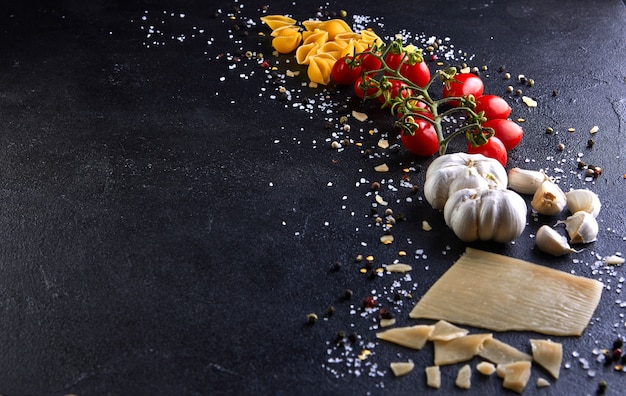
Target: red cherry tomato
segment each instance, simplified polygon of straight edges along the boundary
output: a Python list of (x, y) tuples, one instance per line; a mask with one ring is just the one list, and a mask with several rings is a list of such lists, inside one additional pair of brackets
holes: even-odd
[(439, 143), (437, 134), (432, 124), (424, 120), (416, 119), (415, 121), (418, 126), (413, 135), (403, 133), (401, 136), (401, 140), (405, 148), (412, 153), (419, 156), (430, 156), (438, 152), (439, 148)]
[(505, 147), (501, 140), (494, 136), (490, 137), (485, 144), (478, 146), (474, 146), (470, 143), (468, 143), (467, 152), (469, 154), (481, 154), (487, 157), (495, 159), (499, 162), (505, 167), (507, 160), (507, 152)]
[[(365, 79), (359, 78), (354, 82), (354, 89), (356, 96), (362, 99), (366, 96), (370, 96), (375, 95), (378, 91), (378, 87), (373, 84), (371, 77), (365, 75)], [(361, 85), (364, 84), (364, 87)]]
[(370, 54), (366, 54), (361, 57), (360, 62), (361, 60), (361, 66), (362, 70), (367, 72), (370, 71), (378, 70), (381, 68), (382, 64), (380, 60), (376, 57)]
[(398, 54), (390, 52), (389, 51), (385, 57), (385, 62), (388, 67), (393, 70), (399, 70), (400, 66), (403, 61), (405, 55), (402, 53)]
[[(443, 92), (443, 98), (454, 97), (461, 97), (471, 95), (478, 97), (482, 95), (484, 90), (484, 85), (481, 78), (471, 73), (462, 73), (454, 75), (454, 80), (444, 85)], [(458, 101), (451, 101), (450, 103), (455, 106), (458, 106)]]
[(347, 58), (338, 59), (333, 66), (331, 72), (331, 76), (333, 80), (336, 84), (343, 85), (352, 85), (361, 75), (361, 66), (351, 67), (346, 61), (352, 57), (345, 57)]
[(484, 116), (489, 120), (496, 119), (506, 119), (509, 115), (511, 111), (511, 108), (508, 104), (502, 97), (495, 95), (484, 95), (476, 98), (476, 106), (474, 110), (477, 113), (484, 112)]
[(523, 136), (523, 128), (513, 121), (505, 119), (492, 119), (494, 120), (489, 120), (483, 123), (483, 127), (488, 127), (494, 129), (494, 136), (498, 138), (502, 142), (506, 149), (508, 151), (516, 147), (520, 142)]
[(378, 98), (381, 103), (385, 104), (388, 97), (391, 101), (400, 95), (405, 98), (406, 98), (412, 95), (412, 91), (407, 84), (401, 81), (393, 79), (387, 80), (391, 83), (391, 87), (388, 89), (386, 94), (381, 94)]
[(426, 62), (418, 62), (413, 65), (406, 63), (403, 64), (400, 70), (401, 75), (408, 79), (416, 85), (423, 88), (429, 83), (430, 79), (430, 72)]

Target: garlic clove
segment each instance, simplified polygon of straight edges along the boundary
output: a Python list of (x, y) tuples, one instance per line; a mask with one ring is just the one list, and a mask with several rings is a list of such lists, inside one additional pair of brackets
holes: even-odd
[(566, 237), (561, 235), (554, 229), (547, 225), (542, 225), (536, 233), (535, 242), (538, 248), (543, 252), (556, 256), (560, 256), (566, 254), (579, 252), (569, 246)]
[(578, 211), (564, 220), (565, 221), (560, 221), (556, 224), (565, 224), (566, 230), (570, 238), (570, 242), (574, 244), (581, 243), (588, 243), (593, 242), (596, 240), (599, 229), (598, 224), (594, 216), (587, 212), (583, 211)]
[(565, 193), (568, 208), (573, 213), (580, 211), (584, 211), (590, 213), (593, 217), (597, 217), (601, 207), (601, 203), (597, 194), (587, 189), (573, 189)]
[(533, 170), (527, 170), (516, 167), (509, 170), (508, 175), (508, 183), (510, 188), (518, 193), (531, 195), (535, 193), (542, 183), (548, 178), (546, 174), (542, 172)]
[(540, 214), (545, 215), (555, 215), (561, 212), (567, 204), (567, 200), (564, 193), (558, 185), (554, 183), (551, 179), (548, 178), (544, 180), (536, 191), (531, 202), (532, 207)]

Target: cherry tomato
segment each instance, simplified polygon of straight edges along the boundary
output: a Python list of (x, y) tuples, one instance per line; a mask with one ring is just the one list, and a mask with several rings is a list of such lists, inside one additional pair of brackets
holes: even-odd
[(494, 129), (494, 136), (498, 138), (504, 145), (507, 151), (508, 151), (516, 147), (520, 142), (523, 136), (523, 131), (520, 125), (513, 121), (506, 119), (492, 119), (494, 120), (489, 120), (483, 123), (483, 127), (488, 127)]
[(397, 54), (396, 53), (388, 52), (386, 56), (385, 57), (385, 62), (388, 67), (393, 70), (399, 70), (400, 66), (403, 61), (404, 54), (403, 53)]
[(484, 112), (484, 116), (489, 120), (496, 119), (506, 119), (509, 115), (511, 111), (511, 108), (508, 104), (502, 97), (495, 95), (484, 95), (476, 98), (476, 106), (474, 110), (477, 113)]
[(370, 54), (366, 54), (361, 57), (360, 62), (361, 60), (361, 67), (363, 71), (371, 71), (378, 70), (381, 68), (382, 64), (380, 60), (376, 57)]
[[(443, 92), (443, 98), (454, 97), (461, 97), (471, 95), (478, 97), (482, 95), (484, 90), (484, 85), (481, 78), (471, 73), (462, 73), (454, 75), (454, 80), (444, 85)], [(451, 101), (450, 103), (455, 106), (458, 106), (458, 101)]]
[(346, 58), (338, 59), (333, 66), (331, 72), (331, 76), (333, 80), (336, 84), (343, 85), (352, 85), (361, 75), (361, 66), (351, 67), (345, 62), (351, 58), (346, 56)]
[(432, 124), (427, 121), (419, 119), (414, 120), (418, 126), (413, 135), (403, 133), (401, 136), (401, 140), (405, 148), (412, 153), (419, 156), (430, 156), (438, 152), (439, 148), (439, 143), (437, 134)]
[[(412, 95), (412, 91), (407, 84), (401, 81), (393, 79), (387, 80), (391, 83), (391, 87), (387, 90), (388, 98), (392, 100), (401, 95), (406, 98)], [(385, 94), (381, 94), (378, 98), (381, 103), (385, 104), (387, 99)]]
[(471, 143), (468, 143), (467, 150), (467, 154), (481, 154), (487, 157), (495, 159), (505, 166), (507, 161), (507, 152), (505, 147), (501, 140), (494, 136), (490, 137), (486, 143), (482, 145), (474, 147)]
[(403, 64), (400, 70), (401, 75), (408, 79), (416, 85), (423, 88), (429, 83), (430, 79), (430, 72), (426, 62), (418, 62), (413, 65), (406, 63)]
[[(371, 82), (372, 78), (368, 76), (365, 76), (365, 82), (362, 78), (358, 78), (354, 83), (354, 89), (356, 96), (362, 99), (366, 96), (371, 96), (376, 94), (379, 88)], [(367, 89), (365, 89), (360, 85), (364, 83)]]

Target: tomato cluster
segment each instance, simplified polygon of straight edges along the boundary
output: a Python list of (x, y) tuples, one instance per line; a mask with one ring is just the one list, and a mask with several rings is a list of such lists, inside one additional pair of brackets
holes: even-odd
[[(465, 99), (473, 97), (473, 112), (481, 118), (480, 127), (473, 131), (474, 134), (483, 134), (482, 138), (486, 139), (475, 139), (468, 141), (467, 152), (473, 154), (479, 153), (498, 160), (504, 166), (507, 161), (507, 153), (519, 144), (523, 135), (523, 130), (518, 124), (508, 118), (511, 112), (511, 108), (503, 98), (496, 95), (484, 94), (484, 85), (479, 76), (469, 73), (455, 74), (452, 81), (444, 84), (443, 93), (444, 98), (461, 98)], [(451, 99), (450, 104), (454, 106), (461, 106), (461, 100)]]
[[(423, 60), (419, 51), (394, 42), (386, 51), (378, 52), (372, 49), (359, 53), (353, 58), (349, 56), (336, 62), (331, 73), (332, 79), (339, 85), (353, 86), (355, 94), (360, 99), (377, 97), (383, 107), (391, 107), (392, 113), (397, 114), (403, 131), (401, 138), (402, 143), (409, 152), (419, 156), (429, 156), (446, 150), (448, 140), (464, 131), (468, 140), (467, 153), (479, 153), (497, 160), (505, 166), (507, 159), (507, 153), (519, 144), (523, 135), (523, 130), (517, 123), (509, 119), (511, 108), (502, 97), (484, 93), (484, 83), (478, 75), (471, 73), (457, 73), (454, 68), (450, 74), (440, 73), (443, 84), (442, 101), (433, 101), (427, 92), (432, 83), (429, 67)], [(444, 137), (441, 128), (442, 115), (437, 107), (442, 105), (467, 115), (468, 123), (452, 136)], [(449, 109), (442, 114), (451, 114)]]

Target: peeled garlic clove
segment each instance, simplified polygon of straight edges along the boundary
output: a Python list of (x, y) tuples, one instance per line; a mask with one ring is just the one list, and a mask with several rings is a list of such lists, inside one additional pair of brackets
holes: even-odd
[(547, 178), (544, 172), (523, 169), (515, 167), (509, 170), (508, 175), (509, 188), (519, 193), (533, 195), (541, 185)]
[(559, 213), (563, 210), (567, 203), (565, 195), (558, 185), (549, 179), (544, 180), (536, 191), (531, 202), (532, 207), (540, 214), (545, 215), (555, 215)]
[(584, 211), (590, 213), (593, 217), (597, 217), (601, 207), (601, 204), (599, 198), (596, 193), (586, 189), (573, 189), (565, 193), (568, 208), (573, 213), (580, 211)]
[(554, 255), (555, 256), (560, 256), (566, 254), (578, 252), (575, 249), (571, 248), (567, 241), (566, 237), (561, 235), (552, 228), (546, 225), (542, 225), (536, 233), (535, 241), (536, 245), (542, 252)]
[(570, 242), (575, 244), (578, 243), (587, 243), (595, 241), (598, 233), (599, 227), (595, 217), (589, 213), (584, 211), (579, 211), (570, 216), (565, 220), (556, 224), (562, 223), (565, 224), (567, 232), (570, 238)]

